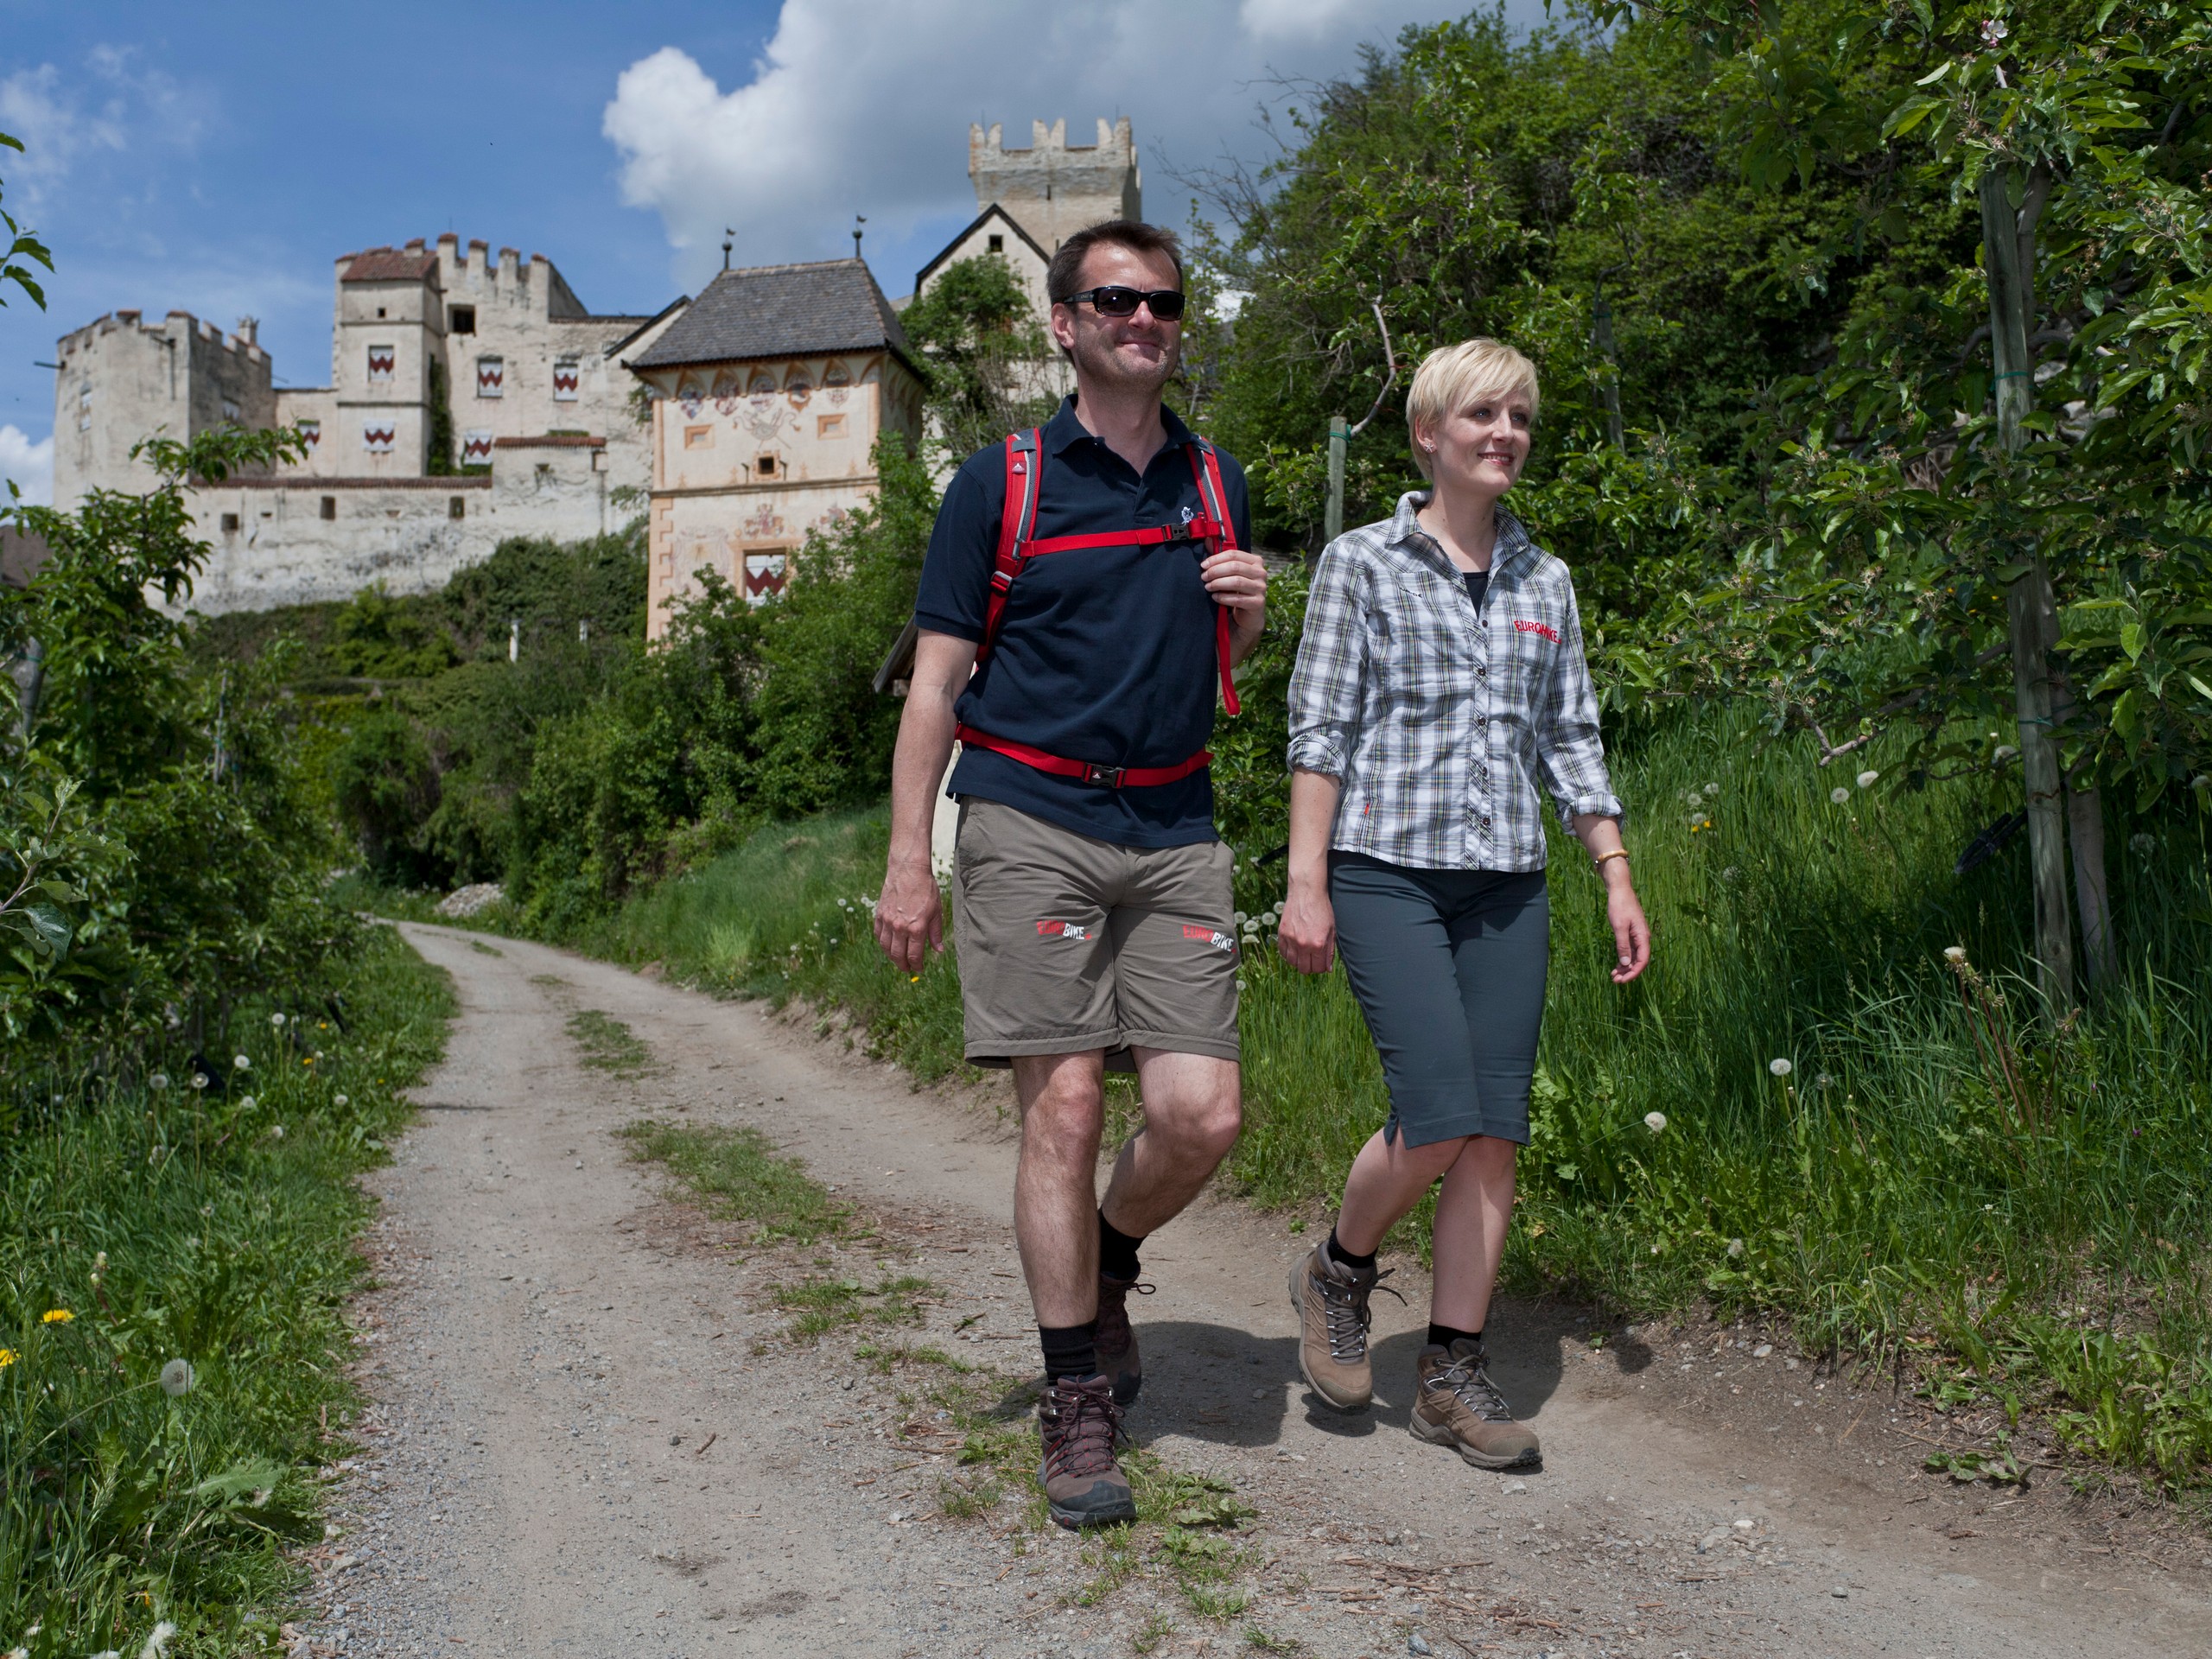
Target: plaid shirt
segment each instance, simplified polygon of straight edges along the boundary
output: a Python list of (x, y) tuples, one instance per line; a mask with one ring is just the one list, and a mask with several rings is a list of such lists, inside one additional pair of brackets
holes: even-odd
[(1622, 815), (1604, 766), (1597, 703), (1586, 659), (1571, 577), (1564, 563), (1535, 546), (1516, 518), (1499, 508), (1496, 548), (1482, 614), (1477, 615), (1462, 575), (1414, 518), (1427, 493), (1403, 495), (1394, 518), (1346, 532), (1323, 551), (1313, 583), (1290, 696), (1290, 766), (1338, 778), (1343, 786), (1332, 846), (1411, 868), (1528, 872), (1545, 868), (1546, 847), (1536, 785), (1541, 777), (1571, 826), (1574, 814)]

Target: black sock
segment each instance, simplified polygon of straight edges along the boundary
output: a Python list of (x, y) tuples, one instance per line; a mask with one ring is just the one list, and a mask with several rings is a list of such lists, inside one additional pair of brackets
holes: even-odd
[(1433, 1321), (1429, 1324), (1427, 1341), (1429, 1345), (1449, 1348), (1455, 1340), (1465, 1338), (1478, 1345), (1482, 1340), (1481, 1331), (1470, 1332), (1453, 1328)]
[(1102, 1208), (1099, 1212), (1099, 1268), (1103, 1275), (1122, 1281), (1135, 1281), (1140, 1274), (1139, 1249), (1143, 1238), (1126, 1235), (1113, 1226), (1106, 1218)]
[(1099, 1368), (1095, 1349), (1096, 1325), (1096, 1319), (1070, 1327), (1039, 1327), (1048, 1382), (1065, 1377), (1086, 1378), (1098, 1374)]
[(1376, 1255), (1373, 1253), (1359, 1255), (1350, 1252), (1343, 1246), (1333, 1226), (1326, 1247), (1328, 1255), (1340, 1263), (1362, 1272), (1373, 1270), (1376, 1265)]

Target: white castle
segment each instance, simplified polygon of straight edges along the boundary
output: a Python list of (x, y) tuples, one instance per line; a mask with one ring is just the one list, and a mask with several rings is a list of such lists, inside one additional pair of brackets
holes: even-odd
[[(919, 434), (922, 381), (890, 303), (859, 258), (724, 270), (696, 298), (680, 296), (651, 315), (588, 312), (549, 259), (450, 235), (348, 254), (335, 261), (332, 361), (327, 386), (280, 387), (251, 319), (230, 334), (180, 310), (153, 325), (129, 309), (103, 316), (57, 342), (54, 498), (66, 511), (92, 487), (144, 491), (154, 474), (130, 449), (156, 430), (181, 439), (226, 423), (297, 429), (308, 445), (300, 461), (190, 492), (195, 524), (213, 550), (190, 603), (211, 613), (341, 599), (377, 581), (397, 594), (433, 590), (515, 535), (570, 539), (609, 531), (647, 512), (653, 632), (665, 627), (667, 601), (697, 591), (696, 572), (709, 568), (758, 599), (782, 586), (785, 556), (810, 529), (826, 527), (873, 495), (872, 443), (886, 429)], [(1096, 145), (1067, 145), (1065, 123), (1035, 123), (1030, 149), (1005, 149), (1000, 126), (970, 128), (969, 162), (979, 215), (917, 275), (915, 292), (960, 257), (1003, 255), (1043, 306), (1044, 267), (1065, 236), (1084, 225), (1142, 211), (1135, 149), (1127, 118), (1098, 124)]]

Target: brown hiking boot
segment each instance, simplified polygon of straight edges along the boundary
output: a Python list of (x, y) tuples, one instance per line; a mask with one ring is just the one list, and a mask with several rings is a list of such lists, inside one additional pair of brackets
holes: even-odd
[(1154, 1293), (1154, 1286), (1133, 1280), (1119, 1280), (1100, 1274), (1096, 1340), (1096, 1352), (1102, 1373), (1110, 1380), (1115, 1403), (1125, 1408), (1133, 1403), (1141, 1387), (1141, 1358), (1127, 1313), (1127, 1299), (1132, 1292), (1147, 1296)]
[(1293, 1266), (1289, 1281), (1290, 1301), (1301, 1326), (1299, 1355), (1300, 1371), (1315, 1394), (1336, 1410), (1351, 1412), (1366, 1408), (1373, 1397), (1367, 1338), (1371, 1321), (1370, 1298), (1385, 1274), (1353, 1269), (1329, 1255), (1325, 1241)]
[(1486, 1352), (1480, 1344), (1461, 1337), (1449, 1348), (1425, 1346), (1417, 1359), (1417, 1395), (1409, 1421), (1409, 1431), (1417, 1438), (1435, 1445), (1452, 1446), (1468, 1464), (1487, 1470), (1532, 1469), (1541, 1465), (1539, 1438), (1533, 1430), (1516, 1421), (1499, 1391), (1486, 1376)]
[(1136, 1514), (1130, 1484), (1115, 1461), (1114, 1448), (1121, 1431), (1121, 1409), (1114, 1402), (1109, 1380), (1102, 1375), (1082, 1379), (1064, 1377), (1052, 1383), (1039, 1404), (1043, 1452), (1039, 1478), (1054, 1522), (1071, 1529), (1135, 1521)]

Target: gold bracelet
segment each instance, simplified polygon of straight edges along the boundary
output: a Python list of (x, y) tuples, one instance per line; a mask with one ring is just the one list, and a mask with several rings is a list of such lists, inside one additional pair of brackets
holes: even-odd
[(1592, 860), (1593, 869), (1601, 869), (1604, 863), (1613, 859), (1628, 860), (1629, 855), (1624, 849), (1617, 849), (1595, 855)]

